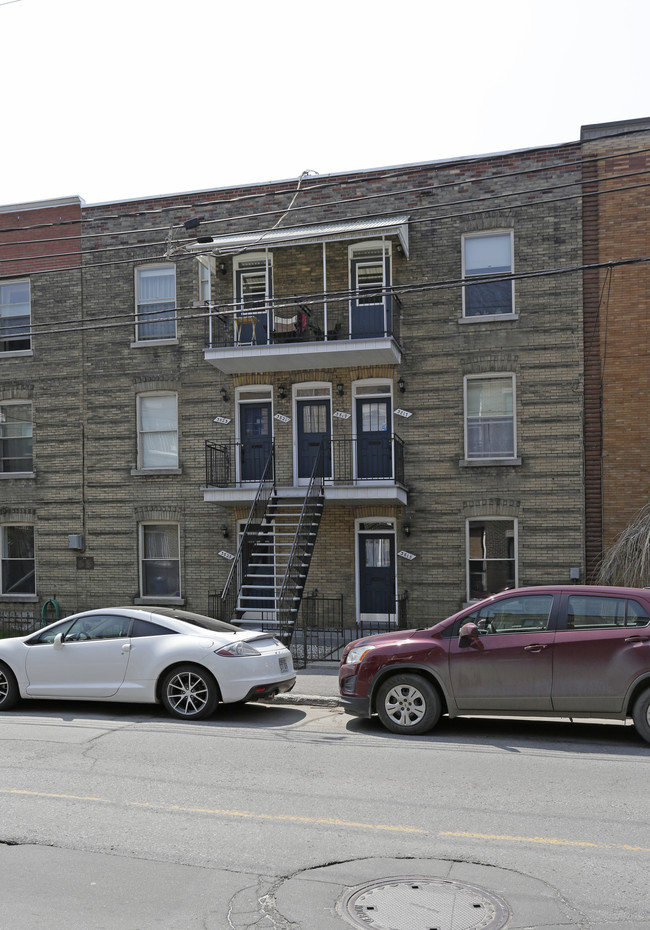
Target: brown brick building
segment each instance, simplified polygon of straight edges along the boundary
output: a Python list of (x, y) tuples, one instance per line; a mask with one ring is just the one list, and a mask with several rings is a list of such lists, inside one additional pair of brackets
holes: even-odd
[(650, 480), (648, 434), (648, 403), (650, 396), (650, 366), (648, 330), (650, 309), (650, 230), (648, 172), (650, 165), (650, 120), (644, 119), (582, 127), (582, 145), (585, 177), (583, 211), (584, 262), (602, 266), (585, 272), (584, 288), (585, 398), (586, 537), (587, 574), (591, 578), (605, 552), (638, 511), (650, 502)]
[[(3, 342), (0, 358), (2, 583), (0, 609), (38, 613), (53, 598), (62, 614), (104, 604), (182, 604), (195, 611), (224, 610), (254, 624), (275, 623), (301, 603), (301, 617), (333, 615), (351, 630), (431, 622), (483, 593), (511, 586), (585, 578), (583, 395), (583, 161), (580, 143), (503, 154), (90, 206), (70, 204), (82, 228), (53, 204), (3, 208), (0, 246)], [(61, 265), (45, 268), (23, 230), (45, 222)]]

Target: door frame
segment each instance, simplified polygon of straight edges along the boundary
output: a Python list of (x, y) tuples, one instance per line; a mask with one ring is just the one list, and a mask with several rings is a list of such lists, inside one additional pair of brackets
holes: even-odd
[[(398, 601), (397, 546), (397, 532), (396, 519), (392, 517), (363, 517), (355, 519), (354, 524), (355, 593), (355, 615), (357, 627), (365, 620), (377, 624), (385, 623), (386, 630), (396, 628), (398, 623)], [(365, 535), (375, 535), (379, 533), (392, 536), (394, 543), (393, 549), (394, 555), (394, 587), (395, 597), (394, 612), (383, 615), (384, 619), (375, 618), (368, 615), (362, 616), (360, 607), (361, 591), (360, 538)]]
[(274, 405), (273, 390), (270, 384), (244, 385), (235, 389), (235, 448), (236, 452), (235, 459), (235, 477), (237, 487), (250, 486), (256, 482), (242, 479), (241, 456), (242, 443), (241, 428), (241, 407), (248, 404), (259, 403), (270, 403), (271, 408), (270, 423), (270, 443), (274, 442)]
[[(324, 381), (315, 381), (311, 382), (303, 382), (292, 385), (292, 420), (293, 424), (292, 445), (292, 463), (294, 487), (308, 486), (310, 477), (300, 478), (299, 473), (299, 423), (298, 416), (299, 402), (312, 400), (314, 401), (325, 400), (329, 401), (329, 422), (330, 440), (333, 438), (333, 414), (332, 383)], [(330, 476), (323, 479), (325, 484), (332, 483), (334, 475), (333, 466), (333, 445), (330, 441)], [(309, 395), (308, 391), (314, 392)]]
[[(395, 407), (392, 382), (384, 378), (376, 378), (353, 381), (351, 386), (352, 400), (352, 434), (354, 450), (352, 475), (355, 483), (366, 485), (389, 482), (395, 483), (394, 411)], [(392, 478), (360, 478), (358, 464), (359, 454), (359, 435), (360, 431), (357, 414), (358, 401), (365, 398), (372, 400), (388, 399), (390, 406), (390, 419), (388, 435), (390, 444)], [(365, 389), (360, 392), (360, 388)], [(366, 389), (370, 389), (366, 394)]]

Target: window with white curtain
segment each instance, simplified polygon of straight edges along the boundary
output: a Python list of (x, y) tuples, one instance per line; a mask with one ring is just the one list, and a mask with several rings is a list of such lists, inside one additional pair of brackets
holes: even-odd
[(140, 525), (140, 572), (142, 597), (172, 597), (177, 598), (181, 596), (179, 526), (173, 523), (149, 523)]
[(31, 319), (30, 280), (13, 280), (0, 283), (0, 352), (13, 352), (31, 349), (30, 323)]
[(176, 298), (175, 265), (162, 265), (136, 268), (136, 310), (137, 314), (136, 331), (136, 341), (140, 342), (172, 338), (176, 338)]
[(35, 562), (34, 529), (32, 525), (18, 525), (2, 525), (0, 542), (1, 560), (1, 583), (0, 592), (4, 595), (35, 595)]
[(504, 459), (513, 459), (515, 454), (514, 375), (507, 375), (465, 378), (465, 412), (466, 456), (467, 460)]
[(6, 474), (29, 473), (33, 472), (32, 421), (32, 405), (30, 401), (0, 402), (0, 473)]
[(138, 452), (139, 468), (143, 469), (178, 468), (178, 429), (177, 394), (169, 392), (144, 394), (138, 395)]
[[(470, 317), (501, 315), (514, 313), (514, 281), (506, 279), (513, 271), (513, 231), (498, 232), (466, 235), (463, 239), (463, 274), (467, 282), (463, 290), (464, 317)], [(469, 280), (473, 277), (482, 279), (480, 283), (470, 284)]]

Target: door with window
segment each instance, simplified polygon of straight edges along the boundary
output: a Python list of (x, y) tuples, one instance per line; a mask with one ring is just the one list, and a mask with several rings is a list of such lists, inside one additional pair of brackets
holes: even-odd
[(323, 477), (331, 477), (331, 420), (330, 399), (311, 399), (297, 400), (296, 405), (298, 460), (298, 477), (299, 483), (304, 483), (310, 479), (314, 465), (320, 449), (323, 448)]
[(391, 432), (391, 398), (383, 398), (357, 398), (356, 405), (357, 431), (357, 479), (388, 479), (393, 478)]
[(272, 296), (272, 264), (266, 264), (264, 260), (240, 260), (235, 276), (237, 311), (234, 321), (234, 333), (235, 345), (258, 345), (268, 343), (268, 327), (269, 304)]
[(360, 532), (358, 538), (359, 592), (359, 624), (388, 624), (395, 621), (396, 613), (395, 541), (393, 531), (382, 530), (375, 532)]
[(239, 423), (240, 429), (240, 475), (241, 481), (259, 481), (262, 477), (272, 446), (272, 419), (270, 402), (240, 403)]
[(390, 285), (390, 258), (387, 254), (382, 262), (382, 247), (366, 251), (358, 250), (353, 253), (350, 266), (351, 286), (354, 296), (351, 302), (351, 314), (350, 325), (352, 338), (380, 337), (391, 333), (391, 300), (385, 289)]

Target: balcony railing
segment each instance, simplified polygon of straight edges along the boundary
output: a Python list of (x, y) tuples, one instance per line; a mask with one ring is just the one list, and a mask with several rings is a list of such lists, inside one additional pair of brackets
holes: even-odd
[(336, 294), (330, 304), (328, 300), (308, 301), (279, 297), (262, 301), (255, 301), (239, 307), (209, 307), (205, 327), (205, 344), (207, 349), (284, 345), (347, 340), (394, 338), (399, 344), (402, 305), (397, 295), (391, 288), (384, 288), (375, 295), (347, 291), (344, 298)]
[[(379, 481), (387, 481), (404, 486), (404, 442), (397, 434), (387, 435), (380, 434), (375, 438), (368, 437), (333, 439), (324, 448), (324, 480), (326, 486), (356, 486)], [(222, 442), (205, 440), (205, 462), (206, 488), (228, 488), (252, 485), (260, 480), (268, 453), (265, 446), (258, 446), (237, 440)], [(282, 449), (276, 448), (276, 468), (292, 474), (292, 465), (290, 461), (282, 462)]]

